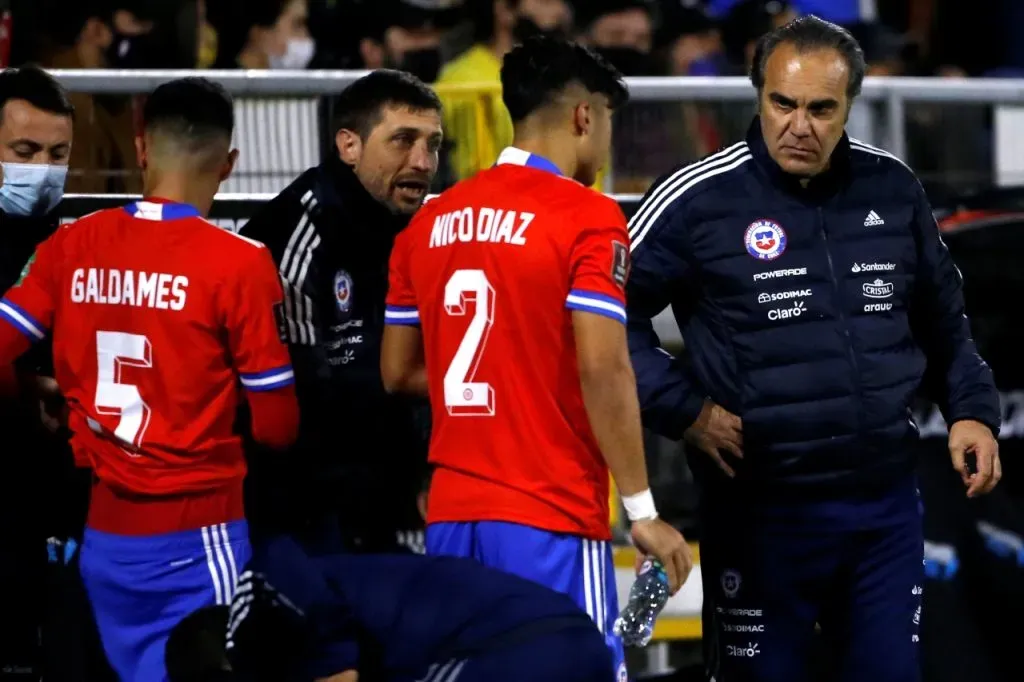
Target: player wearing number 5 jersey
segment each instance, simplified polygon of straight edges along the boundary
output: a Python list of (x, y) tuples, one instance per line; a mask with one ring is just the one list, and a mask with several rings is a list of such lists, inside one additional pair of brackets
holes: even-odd
[(503, 96), (515, 125), (515, 147), (503, 151), (496, 166), (458, 185), (427, 204), (394, 243), (382, 359), (383, 378), (391, 391), (428, 391), (434, 413), (430, 457), (435, 469), (428, 502), (427, 553), (472, 557), (570, 595), (592, 617), (615, 655), (621, 678), (625, 675), (621, 644), (611, 632), (617, 608), (614, 570), (609, 543), (609, 467), (624, 498), (638, 545), (662, 559), (676, 590), (689, 572), (690, 561), (682, 535), (658, 519), (647, 481), (635, 384), (626, 346), (623, 288), (628, 274), (628, 239), (624, 216), (614, 201), (587, 188), (609, 154), (612, 109), (628, 98), (620, 74), (584, 47), (553, 39), (533, 39), (507, 54), (502, 71)]
[(95, 477), (80, 564), (107, 656), (120, 678), (128, 682), (158, 682), (166, 678), (163, 655), (166, 637), (177, 622), (199, 607), (231, 603), (238, 570), (250, 555), (242, 504), (242, 482), (246, 469), (239, 438), (233, 428), (242, 387), (248, 396), (255, 438), (283, 448), (294, 438), (299, 418), (287, 348), (281, 342), (274, 312), (283, 298), (276, 268), (266, 248), (218, 228), (202, 219), (238, 154), (229, 150), (233, 124), (232, 103), (220, 86), (198, 78), (161, 85), (146, 101), (144, 135), (137, 143), (148, 198), (122, 208), (97, 212), (61, 229), (39, 247), (17, 283), (0, 303), (0, 365), (10, 363), (33, 342), (52, 333), (56, 378), (66, 396), (74, 451), (87, 459)]

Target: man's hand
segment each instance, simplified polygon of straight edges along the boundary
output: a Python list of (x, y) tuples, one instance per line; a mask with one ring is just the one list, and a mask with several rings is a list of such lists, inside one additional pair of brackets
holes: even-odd
[[(962, 420), (954, 423), (949, 430), (948, 445), (954, 469), (960, 474), (965, 485), (968, 489), (967, 496), (971, 498), (990, 492), (1001, 478), (1002, 470), (998, 450), (998, 443), (988, 426), (973, 420)], [(975, 456), (975, 466), (973, 472), (968, 469), (966, 458), (968, 452)]]
[(684, 433), (685, 439), (710, 456), (728, 477), (735, 477), (735, 472), (723, 459), (720, 451), (725, 450), (739, 459), (743, 458), (742, 445), (743, 447), (742, 422), (740, 418), (707, 399), (697, 419)]
[(68, 409), (67, 404), (55, 379), (41, 376), (33, 376), (30, 385), (33, 394), (38, 398), (40, 406), (40, 416), (42, 424), (52, 433), (57, 433), (68, 426)]
[(674, 594), (682, 587), (692, 570), (693, 562), (691, 550), (682, 535), (674, 528), (662, 520), (658, 518), (634, 521), (631, 528), (631, 537), (640, 554), (638, 558), (638, 569), (644, 555), (650, 555), (659, 560), (663, 567), (669, 580), (670, 593)]

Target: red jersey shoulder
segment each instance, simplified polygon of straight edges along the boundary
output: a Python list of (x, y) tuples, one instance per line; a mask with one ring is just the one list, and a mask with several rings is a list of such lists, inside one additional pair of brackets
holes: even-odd
[(60, 225), (51, 238), (55, 242), (62, 253), (67, 253), (73, 249), (76, 242), (87, 238), (91, 234), (118, 224), (129, 217), (122, 208), (111, 208), (92, 212), (73, 221)]
[(625, 229), (627, 221), (617, 201), (611, 197), (591, 188), (575, 183), (575, 187), (572, 191), (573, 202), (579, 202), (576, 211), (578, 218), (583, 220), (582, 226), (593, 228), (614, 228), (621, 227)]
[(201, 217), (184, 218), (194, 225), (198, 236), (205, 241), (209, 241), (211, 248), (229, 250), (242, 256), (252, 256), (268, 249), (265, 244), (232, 231), (222, 228)]

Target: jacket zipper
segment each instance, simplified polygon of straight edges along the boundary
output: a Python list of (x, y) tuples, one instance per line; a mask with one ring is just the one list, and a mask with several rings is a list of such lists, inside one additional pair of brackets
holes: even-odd
[(847, 351), (853, 373), (853, 380), (857, 402), (857, 421), (856, 426), (858, 435), (863, 431), (863, 399), (861, 379), (858, 362), (852, 340), (852, 335), (846, 311), (845, 300), (835, 268), (830, 247), (828, 233), (824, 217), (823, 208), (819, 206), (817, 210), (820, 229), (825, 249), (832, 285), (839, 311), (839, 316), (846, 341)]

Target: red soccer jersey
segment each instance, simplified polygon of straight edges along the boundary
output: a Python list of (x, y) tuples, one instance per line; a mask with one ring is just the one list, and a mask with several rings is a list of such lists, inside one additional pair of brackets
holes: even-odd
[(280, 339), (276, 311), (283, 297), (276, 267), (266, 247), (209, 224), (190, 206), (143, 200), (123, 208), (100, 211), (64, 227), (40, 245), (18, 283), (0, 300), (0, 315), (34, 341), (52, 333), (56, 379), (68, 401), (75, 456), (85, 457), (103, 487), (92, 500), (135, 499), (190, 497), (225, 489), (233, 491), (221, 512), (240, 516), (241, 482), (246, 470), (241, 443), (233, 428), (240, 396), (238, 382), (252, 392), (288, 386), (294, 381), (287, 349)]
[(436, 467), (429, 500), (428, 522), (505, 521), (597, 539), (609, 539), (609, 472), (592, 433), (582, 397), (570, 311), (582, 310), (626, 322), (623, 288), (628, 270), (628, 236), (624, 216), (615, 201), (560, 175), (550, 162), (517, 149), (507, 149), (495, 165), (427, 203), (397, 239), (392, 253), (386, 323), (421, 325), (434, 423), (429, 458)]

